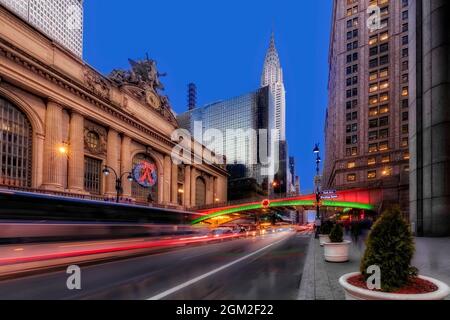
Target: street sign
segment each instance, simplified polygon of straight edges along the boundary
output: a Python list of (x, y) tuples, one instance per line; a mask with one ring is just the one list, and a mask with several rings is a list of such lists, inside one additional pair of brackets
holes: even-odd
[(334, 199), (338, 198), (338, 195), (323, 195), (322, 194), (321, 199), (325, 200)]
[(338, 195), (335, 193), (338, 191), (334, 190), (325, 190), (321, 192), (321, 199), (324, 200), (334, 199), (338, 198)]

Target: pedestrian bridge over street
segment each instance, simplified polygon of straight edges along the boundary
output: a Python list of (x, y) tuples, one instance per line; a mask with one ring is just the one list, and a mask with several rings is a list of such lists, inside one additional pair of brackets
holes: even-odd
[[(223, 223), (228, 223), (231, 221), (253, 216), (260, 216), (269, 215), (278, 212), (290, 210), (312, 210), (316, 208), (317, 204), (315, 194), (311, 194), (292, 197), (278, 198), (250, 201), (246, 203), (232, 204), (223, 205), (216, 207), (212, 207), (196, 210), (202, 216), (193, 221), (192, 224), (206, 223), (210, 224), (214, 223), (221, 224), (219, 220), (223, 221)], [(337, 191), (333, 199), (322, 199), (319, 203), (320, 210), (328, 209), (346, 211), (354, 209), (365, 211), (378, 212), (382, 199), (382, 191), (377, 189), (359, 189), (351, 190)]]

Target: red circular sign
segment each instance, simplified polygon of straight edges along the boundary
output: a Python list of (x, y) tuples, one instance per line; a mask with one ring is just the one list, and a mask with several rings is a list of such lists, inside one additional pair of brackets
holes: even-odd
[(263, 208), (269, 208), (270, 204), (270, 200), (266, 199), (264, 200), (263, 200), (262, 204)]

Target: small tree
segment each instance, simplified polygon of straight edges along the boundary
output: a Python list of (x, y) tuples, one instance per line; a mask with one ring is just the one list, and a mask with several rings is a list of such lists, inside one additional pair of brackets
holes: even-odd
[(332, 229), (330, 234), (329, 236), (332, 244), (333, 243), (342, 243), (343, 241), (343, 229), (341, 225), (340, 224), (336, 224)]
[(323, 235), (329, 235), (333, 227), (333, 223), (331, 221), (327, 221), (323, 223), (320, 229), (320, 233)]
[(392, 207), (384, 212), (377, 222), (374, 225), (368, 237), (366, 250), (361, 262), (360, 270), (366, 280), (371, 276), (367, 271), (369, 267), (374, 265), (380, 267), (381, 271), (381, 286), (383, 291), (390, 292), (394, 291), (406, 285), (411, 278), (417, 275), (417, 269), (411, 266), (411, 261), (413, 257), (415, 249), (413, 237), (408, 225), (402, 216), (399, 207)]

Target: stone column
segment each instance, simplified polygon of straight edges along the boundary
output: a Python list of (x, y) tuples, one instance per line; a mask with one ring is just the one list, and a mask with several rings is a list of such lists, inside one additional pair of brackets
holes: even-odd
[(448, 16), (450, 12), (450, 1), (438, 1), (425, 0), (410, 2), (410, 33), (410, 46), (412, 54), (410, 61), (411, 68), (410, 77), (410, 151), (411, 155), (410, 164), (410, 217), (419, 236), (438, 237), (450, 236), (450, 215), (448, 211), (450, 204), (450, 110), (450, 20)]
[(191, 207), (191, 168), (190, 166), (186, 166), (185, 171), (184, 191), (184, 206), (188, 207), (187, 208)]
[(178, 166), (172, 162), (171, 181), (171, 195), (172, 203), (174, 204), (178, 204)]
[(217, 188), (216, 190), (217, 196), (220, 200), (218, 201), (222, 202), (226, 202), (227, 200), (227, 187), (228, 189), (227, 182), (227, 178), (222, 176), (217, 179)]
[(83, 116), (75, 112), (74, 111), (71, 115), (69, 132), (70, 146), (69, 160), (68, 175), (68, 187), (69, 191), (79, 193), (84, 191), (84, 120)]
[(63, 175), (63, 167), (64, 161), (67, 161), (67, 154), (61, 154), (58, 149), (63, 146), (62, 135), (62, 107), (50, 100), (47, 104), (45, 120), (45, 133), (44, 152), (43, 175), (43, 183), (42, 187), (45, 189), (54, 190), (59, 190), (63, 189), (64, 181), (65, 177)]
[(190, 192), (191, 196), (191, 205), (192, 207), (196, 206), (196, 177), (197, 171), (195, 167), (192, 167), (191, 170), (191, 178), (190, 180), (191, 184), (191, 188)]
[(206, 194), (206, 203), (207, 205), (215, 203), (214, 202), (214, 197), (213, 184), (213, 180), (214, 178), (212, 176), (205, 179), (206, 181), (206, 189), (207, 187)]
[[(118, 173), (120, 172), (119, 159), (119, 148), (121, 143), (119, 133), (113, 129), (111, 127), (108, 132), (107, 143), (107, 154), (106, 165), (114, 169)], [(105, 180), (105, 187), (106, 185), (105, 191), (108, 196), (116, 196), (115, 183), (115, 178), (114, 174), (110, 174)]]
[[(122, 138), (121, 153), (121, 171), (117, 172), (117, 174), (120, 174), (120, 172), (128, 172), (130, 171), (132, 167), (131, 148), (131, 138), (127, 136), (123, 136)], [(121, 195), (124, 197), (131, 197), (131, 182), (126, 179), (126, 176), (122, 181), (123, 194)]]
[(178, 204), (178, 166), (174, 163), (172, 163), (172, 177), (171, 175), (172, 181), (171, 185), (172, 187), (171, 197), (173, 205), (174, 204)]
[(163, 190), (164, 198), (164, 203), (169, 204), (171, 201), (171, 185), (172, 179), (171, 181), (172, 162), (170, 156), (165, 156), (164, 159), (164, 186)]

